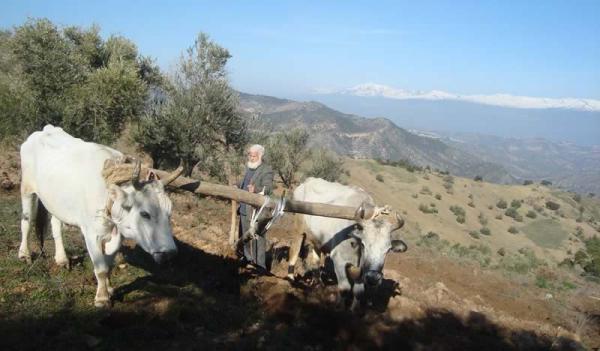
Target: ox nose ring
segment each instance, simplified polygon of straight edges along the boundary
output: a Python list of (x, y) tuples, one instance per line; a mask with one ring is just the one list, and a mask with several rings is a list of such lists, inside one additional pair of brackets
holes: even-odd
[(376, 286), (380, 284), (382, 280), (383, 276), (383, 274), (377, 271), (368, 271), (366, 274), (365, 279), (367, 284), (371, 286)]

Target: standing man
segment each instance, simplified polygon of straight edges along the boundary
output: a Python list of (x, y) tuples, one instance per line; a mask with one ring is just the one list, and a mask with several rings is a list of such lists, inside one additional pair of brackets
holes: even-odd
[[(273, 173), (272, 168), (268, 165), (262, 162), (265, 150), (263, 146), (257, 144), (250, 147), (247, 154), (248, 158), (244, 178), (239, 188), (254, 193), (258, 193), (264, 195), (271, 195), (273, 187)], [(266, 263), (265, 259), (266, 253), (266, 238), (260, 235), (257, 239), (253, 239), (246, 242), (243, 247), (243, 255), (246, 261), (262, 269), (266, 270)], [(240, 238), (242, 238), (244, 233), (249, 229), (250, 221), (253, 211), (252, 206), (242, 203), (239, 208), (240, 220)]]

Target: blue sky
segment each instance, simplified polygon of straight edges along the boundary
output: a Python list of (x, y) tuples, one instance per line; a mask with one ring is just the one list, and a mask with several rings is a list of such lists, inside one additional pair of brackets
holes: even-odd
[(241, 91), (285, 97), (301, 96), (317, 89), (342, 89), (369, 82), (410, 90), (442, 90), (462, 94), (489, 94), (500, 93), (551, 98), (568, 97), (600, 99), (600, 1), (405, 1), (233, 1), (229, 2), (181, 1), (4, 1), (0, 3), (0, 27), (7, 28), (21, 24), (29, 17), (46, 17), (58, 24), (88, 26), (95, 23), (101, 27), (103, 36), (119, 34), (134, 40), (143, 54), (154, 57), (163, 69), (170, 69), (183, 49), (192, 44), (196, 34), (203, 30), (233, 54), (229, 67), (232, 84)]

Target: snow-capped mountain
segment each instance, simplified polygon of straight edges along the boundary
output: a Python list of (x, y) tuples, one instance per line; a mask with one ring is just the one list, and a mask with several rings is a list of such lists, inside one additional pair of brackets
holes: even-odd
[(569, 98), (550, 98), (538, 97), (518, 96), (507, 94), (477, 95), (461, 95), (437, 90), (427, 91), (416, 91), (400, 89), (384, 85), (373, 83), (365, 83), (346, 89), (329, 92), (332, 93), (343, 94), (367, 97), (383, 97), (392, 99), (407, 100), (411, 99), (430, 100), (447, 100), (462, 101), (495, 106), (526, 109), (568, 109), (595, 112), (600, 112), (600, 100), (591, 99)]

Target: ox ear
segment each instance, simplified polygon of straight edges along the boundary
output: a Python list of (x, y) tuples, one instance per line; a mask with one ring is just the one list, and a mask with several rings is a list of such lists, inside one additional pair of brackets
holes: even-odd
[(126, 208), (131, 207), (131, 203), (130, 203), (128, 194), (120, 187), (114, 184), (111, 184), (108, 189), (110, 198), (114, 204), (115, 205)]
[(391, 248), (393, 252), (400, 253), (407, 251), (408, 248), (405, 242), (401, 240), (392, 240), (391, 243)]
[(146, 178), (146, 181), (149, 181), (160, 180), (160, 178), (155, 172), (151, 171), (149, 171)]

